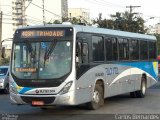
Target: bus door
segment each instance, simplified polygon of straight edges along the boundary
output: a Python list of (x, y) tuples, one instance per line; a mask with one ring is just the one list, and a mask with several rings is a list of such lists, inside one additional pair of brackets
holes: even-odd
[(81, 37), (78, 38), (76, 44), (76, 64), (77, 78), (78, 78), (83, 74), (89, 69), (88, 58), (89, 58), (88, 55), (89, 50), (88, 49), (88, 44), (85, 40), (86, 38), (81, 36)]

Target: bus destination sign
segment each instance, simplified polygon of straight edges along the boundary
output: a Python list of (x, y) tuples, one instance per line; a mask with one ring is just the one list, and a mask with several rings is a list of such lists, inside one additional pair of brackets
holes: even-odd
[(64, 30), (25, 30), (27, 31), (22, 31), (21, 34), (21, 38), (30, 38), (45, 37), (64, 37), (65, 35), (65, 34)]

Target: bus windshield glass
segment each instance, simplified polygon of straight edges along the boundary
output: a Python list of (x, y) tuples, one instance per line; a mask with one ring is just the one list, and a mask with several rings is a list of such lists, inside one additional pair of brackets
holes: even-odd
[(44, 80), (58, 78), (62, 77), (70, 72), (71, 68), (71, 51), (72, 45), (71, 40), (63, 40), (57, 39), (53, 39), (51, 40), (44, 40), (32, 42), (25, 40), (27, 41), (21, 42), (16, 42), (13, 44), (12, 69), (12, 74), (18, 78), (21, 79), (46, 79)]

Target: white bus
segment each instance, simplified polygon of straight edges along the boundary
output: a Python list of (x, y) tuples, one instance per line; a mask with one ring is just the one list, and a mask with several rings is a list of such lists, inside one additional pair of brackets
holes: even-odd
[(63, 25), (52, 25), (28, 27), (17, 29), (14, 35), (12, 53), (10, 67), (10, 98), (13, 104), (29, 104), (33, 106), (43, 107), (51, 105), (78, 105), (86, 103), (89, 109), (96, 109), (103, 105), (105, 98), (121, 94), (128, 93), (133, 97), (144, 97), (147, 88), (156, 83), (158, 78), (158, 64), (156, 58), (157, 55), (156, 50), (156, 38), (153, 36), (142, 34), (121, 31), (98, 28), (88, 26), (68, 25)]

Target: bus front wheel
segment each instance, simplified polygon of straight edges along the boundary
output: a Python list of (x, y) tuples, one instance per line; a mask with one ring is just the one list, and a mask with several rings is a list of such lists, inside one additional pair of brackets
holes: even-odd
[(92, 97), (92, 101), (87, 104), (88, 109), (94, 110), (99, 108), (100, 106), (104, 105), (104, 94), (102, 85), (98, 84), (96, 84), (95, 87)]
[(134, 97), (139, 98), (144, 98), (146, 93), (147, 86), (146, 79), (144, 76), (141, 81), (141, 86), (140, 90), (133, 92), (130, 93), (130, 96), (136, 98)]
[(146, 85), (147, 87), (146, 83), (146, 79), (144, 78), (142, 78), (141, 83), (141, 89), (138, 91), (136, 91), (136, 96), (139, 98), (144, 98), (146, 93)]

